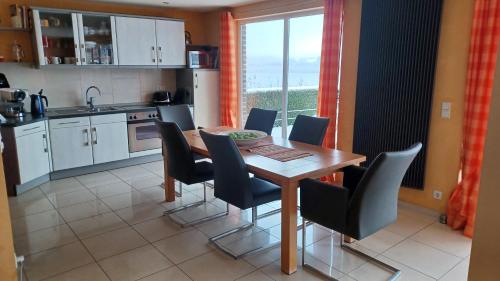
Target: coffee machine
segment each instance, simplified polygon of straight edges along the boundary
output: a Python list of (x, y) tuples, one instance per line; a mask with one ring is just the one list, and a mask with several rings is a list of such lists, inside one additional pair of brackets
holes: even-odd
[(0, 113), (6, 117), (13, 117), (15, 118), (24, 116), (24, 105), (23, 101), (27, 95), (26, 91), (21, 89), (8, 88), (0, 89)]
[(11, 88), (4, 74), (0, 73), (0, 114), (6, 117), (11, 117), (18, 118), (24, 116), (24, 105), (23, 101), (27, 95), (27, 91), (20, 89)]

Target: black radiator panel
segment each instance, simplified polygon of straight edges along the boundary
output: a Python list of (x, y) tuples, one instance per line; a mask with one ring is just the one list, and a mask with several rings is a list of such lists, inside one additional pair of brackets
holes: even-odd
[(442, 0), (363, 0), (357, 84), (353, 151), (367, 156), (368, 161), (363, 165), (369, 165), (380, 152), (401, 150), (416, 142), (422, 142), (424, 146), (405, 176), (403, 186), (423, 189), (424, 182), (427, 142), (432, 103), (442, 4)]

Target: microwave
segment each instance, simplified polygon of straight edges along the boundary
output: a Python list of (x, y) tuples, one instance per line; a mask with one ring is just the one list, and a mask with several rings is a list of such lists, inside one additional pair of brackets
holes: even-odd
[(188, 68), (211, 68), (211, 56), (210, 52), (197, 50), (198, 51), (188, 51), (187, 54), (187, 60)]

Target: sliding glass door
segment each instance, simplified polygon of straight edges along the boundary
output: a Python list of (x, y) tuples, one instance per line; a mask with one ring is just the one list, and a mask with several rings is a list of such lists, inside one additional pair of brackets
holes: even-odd
[(245, 123), (249, 112), (252, 107), (277, 110), (278, 114), (273, 134), (287, 137), (297, 115), (302, 114), (314, 116), (316, 112), (319, 83), (319, 71), (321, 51), (321, 42), (323, 19), (323, 14), (305, 16), (287, 17), (280, 19), (245, 23), (241, 25), (240, 33), (241, 59), (241, 107), (242, 123)]

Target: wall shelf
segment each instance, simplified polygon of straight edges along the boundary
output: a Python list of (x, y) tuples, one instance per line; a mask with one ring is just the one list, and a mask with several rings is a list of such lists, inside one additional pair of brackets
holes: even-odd
[(0, 27), (0, 32), (28, 32), (31, 30), (24, 28), (7, 27)]

